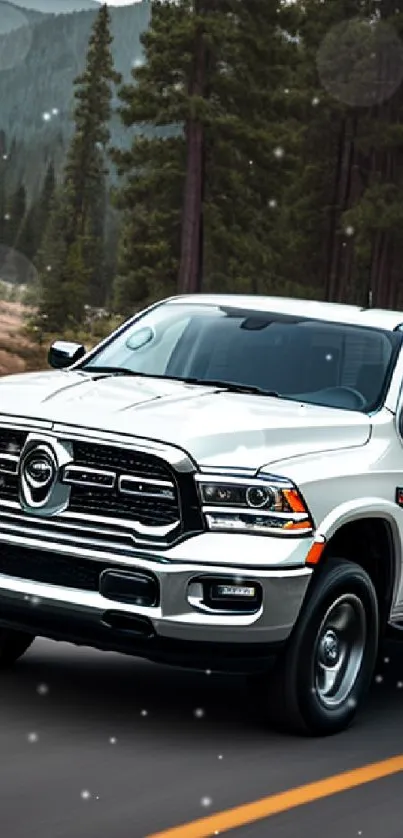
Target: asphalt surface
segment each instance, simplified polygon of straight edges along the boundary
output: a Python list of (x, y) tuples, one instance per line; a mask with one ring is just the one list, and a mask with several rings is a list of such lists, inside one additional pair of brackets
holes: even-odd
[[(166, 668), (122, 656), (38, 640), (11, 672), (1, 675), (0, 768), (0, 835), (6, 838), (140, 838), (201, 817), (334, 774), (403, 753), (403, 645), (390, 647), (382, 675), (374, 684), (367, 706), (351, 730), (336, 737), (314, 740), (291, 737), (263, 729), (254, 716), (242, 679)], [(225, 833), (242, 838), (298, 838), (315, 834), (328, 838), (361, 836), (365, 838), (403, 838), (402, 809), (403, 774), (398, 774)]]

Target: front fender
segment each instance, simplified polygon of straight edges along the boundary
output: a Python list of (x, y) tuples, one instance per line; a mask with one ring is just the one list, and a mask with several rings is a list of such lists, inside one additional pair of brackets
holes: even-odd
[(344, 526), (365, 519), (381, 518), (389, 525), (393, 544), (394, 564), (394, 579), (393, 602), (395, 602), (401, 586), (402, 558), (402, 544), (398, 517), (399, 509), (396, 504), (381, 498), (369, 496), (341, 504), (330, 511), (316, 527), (315, 532), (315, 542), (327, 544), (337, 532)]

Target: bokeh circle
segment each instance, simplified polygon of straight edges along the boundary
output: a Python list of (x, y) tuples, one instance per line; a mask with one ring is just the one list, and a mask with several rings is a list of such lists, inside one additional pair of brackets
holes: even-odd
[(355, 107), (369, 107), (381, 104), (391, 98), (403, 81), (403, 43), (394, 27), (386, 22), (373, 20), (364, 20), (359, 17), (344, 21), (331, 28), (323, 40), (317, 54), (317, 66), (319, 78), (323, 86), (331, 96), (344, 104)]

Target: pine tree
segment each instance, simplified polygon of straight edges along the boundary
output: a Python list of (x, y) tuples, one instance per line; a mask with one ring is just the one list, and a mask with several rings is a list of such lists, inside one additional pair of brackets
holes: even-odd
[(65, 234), (66, 215), (65, 196), (61, 188), (55, 194), (52, 201), (52, 207), (49, 220), (45, 230), (41, 248), (38, 254), (39, 284), (39, 301), (38, 320), (42, 327), (46, 324), (45, 331), (54, 332), (61, 332), (66, 327), (69, 315), (71, 302), (67, 297), (66, 286), (66, 266), (69, 250)]
[(181, 208), (185, 171), (185, 144), (181, 127), (185, 116), (182, 102), (186, 73), (186, 66), (189, 62), (188, 9), (189, 3), (153, 0), (150, 26), (141, 38), (144, 54), (144, 64), (133, 69), (133, 82), (124, 86), (119, 92), (121, 103), (120, 114), (123, 125), (133, 131), (134, 137), (130, 150), (113, 150), (113, 159), (122, 182), (115, 198), (115, 204), (122, 213), (122, 230), (119, 246), (117, 277), (114, 286), (114, 308), (121, 313), (126, 313), (142, 303), (176, 291), (180, 256)]
[(210, 60), (211, 77), (209, 97), (210, 117), (205, 128), (206, 179), (204, 201), (204, 236), (209, 262), (204, 272), (206, 287), (217, 290), (260, 293), (281, 291), (282, 277), (282, 255), (279, 238), (279, 213), (288, 185), (295, 176), (297, 154), (299, 149), (298, 134), (289, 116), (288, 100), (297, 56), (295, 44), (284, 32), (295, 33), (299, 15), (294, 7), (284, 7), (281, 2), (264, 3), (258, 0), (231, 3), (226, 16), (227, 38), (225, 50), (221, 50), (219, 37)]
[(5, 229), (6, 199), (7, 189), (6, 182), (8, 165), (7, 167), (7, 145), (5, 132), (1, 129), (0, 134), (0, 243), (4, 243)]
[(296, 11), (284, 8), (280, 0), (270, 3), (259, 0), (178, 0), (178, 2), (154, 2), (150, 29), (143, 38), (145, 64), (134, 71), (134, 82), (121, 90), (123, 123), (137, 130), (130, 152), (115, 152), (119, 174), (125, 179), (119, 195), (119, 206), (124, 210), (124, 230), (121, 243), (120, 275), (116, 281), (117, 306), (127, 309), (138, 301), (176, 290), (200, 290), (200, 286), (256, 290), (269, 281), (273, 271), (277, 221), (269, 205), (281, 202), (286, 180), (295, 167), (293, 141), (284, 92), (297, 48), (281, 34), (281, 24), (295, 27)]
[(27, 215), (25, 236), (26, 242), (26, 255), (30, 258), (35, 261), (42, 244), (44, 236), (49, 220), (56, 188), (56, 181), (55, 170), (53, 161), (49, 161), (38, 200), (34, 201)]
[(7, 178), (8, 167), (7, 150), (7, 144), (5, 132), (1, 129), (0, 134), (0, 276), (3, 268), (6, 251), (5, 249), (6, 231), (7, 221), (5, 217), (6, 213)]
[(27, 198), (26, 189), (24, 184), (20, 184), (13, 192), (7, 202), (6, 207), (5, 219), (7, 223), (5, 230), (5, 240), (8, 246), (14, 249), (19, 249), (21, 236), (25, 219), (27, 206)]
[(305, 0), (301, 5), (299, 64), (295, 80), (294, 115), (303, 128), (299, 173), (287, 194), (287, 205), (283, 223), (288, 245), (285, 249), (285, 270), (290, 274), (294, 265), (300, 278), (310, 273), (315, 287), (322, 286), (322, 293), (327, 299), (362, 304), (399, 305), (400, 262), (403, 257), (400, 233), (403, 219), (402, 144), (403, 97), (401, 83), (403, 75), (403, 50), (399, 37), (403, 30), (403, 1), (345, 0), (338, 3)]
[[(101, 270), (103, 259), (106, 179), (107, 175), (106, 154), (109, 141), (109, 123), (112, 105), (112, 86), (121, 79), (114, 69), (111, 51), (110, 17), (107, 5), (103, 5), (96, 18), (90, 38), (85, 70), (75, 81), (75, 130), (68, 153), (63, 179), (51, 217), (40, 257), (43, 294), (40, 306), (40, 316), (46, 315), (51, 329), (62, 329), (67, 321), (78, 325), (83, 321), (86, 303), (99, 303), (99, 288), (103, 289)], [(76, 279), (72, 281), (73, 266), (77, 267)], [(62, 262), (57, 254), (64, 256)], [(51, 302), (53, 292), (55, 303)]]

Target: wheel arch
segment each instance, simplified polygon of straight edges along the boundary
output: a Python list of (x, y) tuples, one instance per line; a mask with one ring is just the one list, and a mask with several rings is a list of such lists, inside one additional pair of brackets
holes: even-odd
[(348, 515), (344, 515), (338, 520), (329, 521), (327, 525), (319, 527), (316, 534), (317, 541), (324, 544), (317, 561), (313, 565), (313, 584), (329, 558), (341, 558), (353, 561), (367, 571), (373, 582), (378, 596), (382, 628), (384, 631), (396, 600), (401, 582), (402, 547), (398, 524), (392, 510), (366, 507)]

